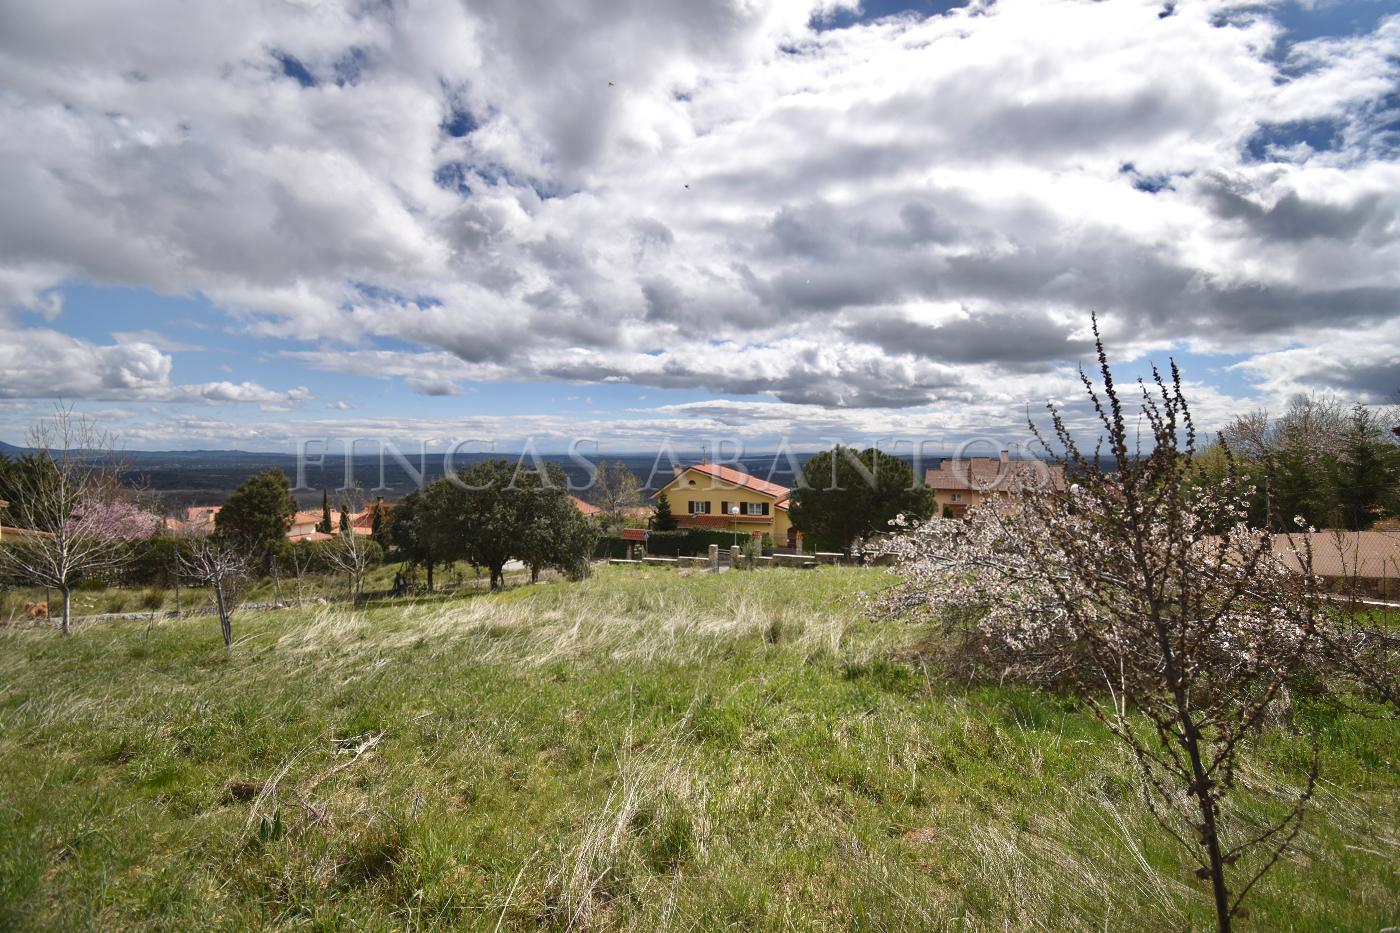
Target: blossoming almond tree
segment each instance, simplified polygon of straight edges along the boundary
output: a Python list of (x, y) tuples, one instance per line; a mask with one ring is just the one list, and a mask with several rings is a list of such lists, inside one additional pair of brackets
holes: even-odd
[[(1193, 462), (1197, 437), (1178, 371), (1141, 387), (1141, 424), (1130, 428), (1100, 339), (1101, 392), (1083, 375), (1084, 387), (1104, 433), (1092, 456), (1083, 453), (1060, 411), (1051, 404), (1051, 438), (1030, 427), (1045, 448), (1058, 447), (1070, 481), (1063, 491), (1024, 481), (1006, 497), (991, 496), (962, 521), (934, 518), (884, 542), (879, 549), (894, 555), (903, 583), (882, 597), (880, 608), (891, 615), (936, 614), (961, 636), (958, 658), (991, 675), (1073, 690), (1137, 758), (1151, 812), (1198, 860), (1198, 877), (1209, 882), (1219, 930), (1228, 931), (1249, 889), (1276, 863), (1296, 835), (1316, 778), (1316, 757), (1287, 814), (1265, 826), (1229, 808), (1240, 748), (1288, 698), (1291, 689), (1305, 682), (1341, 686), (1335, 674), (1393, 701), (1394, 647), (1362, 657), (1355, 648), (1376, 641), (1352, 638), (1314, 573), (1307, 537), (1301, 535), (1286, 565), (1269, 534), (1246, 524), (1252, 487), (1231, 462), (1222, 481), (1204, 484)], [(1105, 441), (1115, 467), (1111, 473), (1098, 468)], [(1130, 430), (1146, 436), (1130, 446)]]
[(114, 572), (127, 562), (129, 554), (124, 542), (142, 529), (133, 516), (134, 509), (122, 501), (121, 470), (111, 439), (90, 420), (67, 407), (58, 406), (53, 416), (31, 428), (26, 439), (30, 452), (15, 465), (9, 510), (13, 522), (28, 533), (0, 548), (0, 569), (39, 586), (57, 589), (62, 597), (62, 633), (71, 635), (71, 591), (85, 577)]

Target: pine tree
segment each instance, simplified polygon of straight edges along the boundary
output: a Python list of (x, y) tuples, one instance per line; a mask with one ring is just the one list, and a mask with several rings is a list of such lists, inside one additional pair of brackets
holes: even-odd
[(1339, 524), (1349, 530), (1363, 530), (1369, 528), (1383, 513), (1387, 499), (1392, 495), (1400, 476), (1394, 445), (1386, 442), (1384, 428), (1367, 409), (1358, 405), (1353, 410), (1343, 441), (1343, 446), (1333, 465)]
[(323, 488), (322, 518), (317, 527), (317, 531), (327, 534), (331, 532), (332, 525), (327, 493)]
[(380, 500), (374, 503), (371, 520), (371, 539), (383, 547), (387, 547), (387, 543), (383, 520), (383, 502)]
[(242, 555), (251, 559), (255, 572), (268, 573), (278, 547), (285, 542), (285, 536), (296, 512), (296, 501), (292, 494), (290, 481), (280, 470), (270, 469), (247, 479), (231, 494), (215, 517), (215, 527), (219, 536), (239, 546)]
[(677, 521), (672, 512), (668, 495), (663, 492), (659, 494), (651, 522), (652, 531), (671, 531), (677, 529)]

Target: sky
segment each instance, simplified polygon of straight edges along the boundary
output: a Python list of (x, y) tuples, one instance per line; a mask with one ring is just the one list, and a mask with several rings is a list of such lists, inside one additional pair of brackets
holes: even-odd
[(1277, 412), (1297, 392), (1331, 392), (1368, 405), (1394, 402), (1400, 389), (1400, 12), (1388, 1), (1205, 2), (715, 0), (251, 0), (236, 6), (212, 0), (0, 0), (0, 439), (14, 444), (59, 401), (89, 414), (130, 449), (230, 448), (292, 452), (300, 439), (361, 437), (435, 449), (463, 440), (555, 451), (584, 436), (615, 452), (733, 437), (755, 449), (897, 438), (1013, 444), (1049, 400), (1087, 426), (1077, 371), (1093, 361), (1091, 313), (1124, 377), (1178, 361), (1201, 426), (1259, 407)]

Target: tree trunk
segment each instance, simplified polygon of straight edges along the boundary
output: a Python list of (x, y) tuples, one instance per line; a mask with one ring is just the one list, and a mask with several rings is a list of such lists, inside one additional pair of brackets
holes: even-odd
[(221, 583), (216, 582), (214, 588), (217, 610), (220, 621), (221, 631), (226, 649), (231, 647), (231, 622), (228, 616)]
[(426, 584), (428, 592), (432, 592), (434, 587), (433, 576), (434, 564), (431, 560), (426, 563)]
[(538, 582), (540, 570), (540, 566), (532, 563), (530, 567), (531, 579), (531, 583), (534, 584)]
[(1214, 904), (1216, 909), (1218, 933), (1230, 933), (1231, 923), (1229, 896), (1225, 875), (1225, 865), (1220, 847), (1212, 784), (1203, 763), (1199, 730), (1192, 714), (1189, 698), (1184, 687), (1169, 635), (1160, 619), (1159, 613), (1154, 606), (1153, 623), (1162, 657), (1162, 666), (1166, 681), (1173, 694), (1177, 721), (1181, 729), (1181, 740), (1190, 762), (1193, 780), (1190, 791), (1197, 800), (1202, 817), (1200, 841), (1207, 851)]
[(1197, 799), (1202, 818), (1202, 840), (1207, 850), (1213, 897), (1217, 915), (1217, 928), (1220, 933), (1230, 933), (1231, 923), (1229, 896), (1225, 875), (1225, 865), (1220, 847), (1214, 800), (1210, 790), (1211, 782), (1202, 763), (1198, 733), (1189, 713), (1182, 713), (1182, 723), (1185, 730), (1186, 748), (1191, 764), (1194, 781), (1193, 792)]
[(71, 635), (71, 588), (66, 586), (61, 589), (62, 597), (62, 617), (61, 630), (63, 635)]
[(181, 613), (181, 590), (177, 576), (174, 582), (175, 605), (176, 618), (180, 617)]

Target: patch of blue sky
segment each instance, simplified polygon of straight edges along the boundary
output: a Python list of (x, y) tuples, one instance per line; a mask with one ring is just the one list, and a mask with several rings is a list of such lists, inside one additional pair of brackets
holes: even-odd
[(426, 294), (415, 294), (411, 295), (389, 287), (365, 281), (357, 281), (352, 283), (352, 287), (367, 299), (374, 302), (389, 303), (403, 307), (414, 305), (424, 308), (437, 307), (442, 305), (441, 300)]
[(1256, 162), (1275, 161), (1287, 161), (1302, 145), (1314, 152), (1324, 152), (1336, 149), (1343, 144), (1343, 132), (1345, 125), (1341, 120), (1312, 120), (1262, 125), (1246, 142), (1245, 151), (1249, 159)]
[(461, 138), (467, 136), (478, 128), (479, 124), (477, 120), (471, 112), (463, 108), (456, 108), (442, 121), (441, 128), (445, 134), (455, 138)]
[(891, 16), (908, 14), (920, 18), (938, 15), (969, 5), (965, 0), (864, 0), (856, 10), (841, 9), (829, 14), (814, 16), (809, 24), (815, 31), (826, 31), (840, 29), (871, 22)]
[(1286, 0), (1286, 2), (1268, 5), (1269, 13), (1285, 30), (1282, 42), (1286, 45), (1318, 38), (1331, 38), (1362, 35), (1373, 31), (1383, 19), (1399, 12), (1393, 0)]
[(317, 83), (316, 78), (299, 59), (289, 53), (279, 50), (271, 53), (280, 65), (283, 75), (296, 81), (304, 88), (316, 87)]
[[(1120, 363), (1114, 360), (1115, 378), (1121, 384), (1138, 379), (1150, 381), (1154, 364), (1165, 379), (1169, 381), (1171, 361), (1175, 360), (1184, 380), (1191, 383), (1204, 384), (1225, 395), (1242, 399), (1251, 398), (1258, 390), (1245, 370), (1233, 367), (1252, 355), (1247, 353), (1199, 352), (1182, 347), (1175, 347), (1170, 350), (1152, 353), (1146, 356)], [(1092, 361), (1085, 361), (1087, 371)]]
[(456, 193), (464, 197), (471, 195), (472, 191), (469, 179), (472, 169), (467, 163), (459, 161), (451, 161), (438, 166), (434, 173), (434, 182), (439, 188)]

